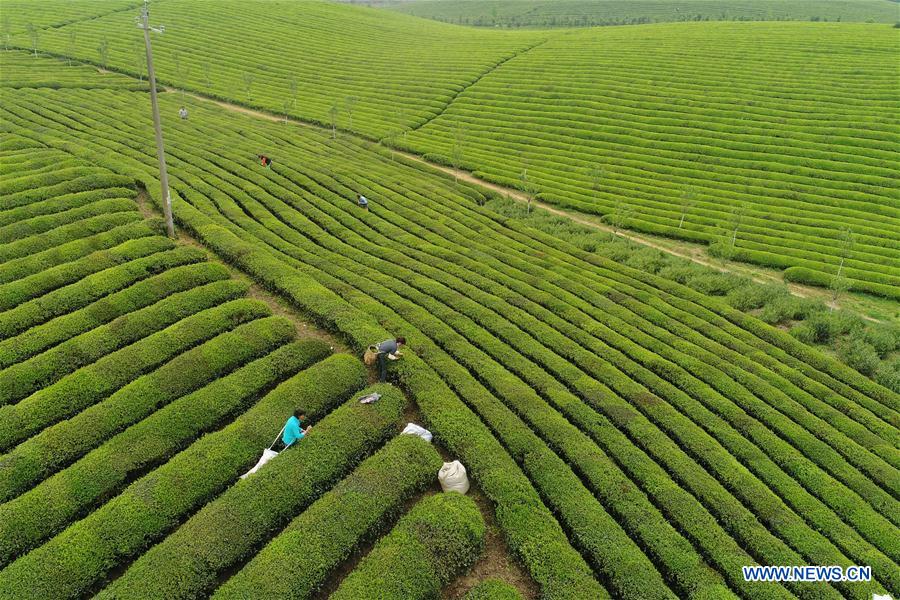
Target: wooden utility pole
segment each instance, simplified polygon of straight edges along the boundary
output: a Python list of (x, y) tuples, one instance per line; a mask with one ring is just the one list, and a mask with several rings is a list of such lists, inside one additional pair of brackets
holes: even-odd
[(144, 36), (151, 101), (160, 174), (160, 179), (163, 209), (168, 236), (174, 238), (175, 234), (164, 151), (160, 117), (158, 107), (156, 83), (152, 57), (152, 51), (150, 37), (150, 30), (159, 33), (164, 33), (164, 25), (157, 28), (151, 28), (149, 24), (149, 0), (144, 0), (144, 5), (137, 25), (143, 30)]

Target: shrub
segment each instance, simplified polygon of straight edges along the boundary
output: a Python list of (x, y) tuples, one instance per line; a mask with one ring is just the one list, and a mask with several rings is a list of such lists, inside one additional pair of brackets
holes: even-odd
[[(215, 592), (214, 598), (245, 598), (259, 594), (275, 598), (302, 598), (312, 596), (323, 583), (327, 575), (354, 553), (364, 539), (371, 537), (402, 508), (403, 502), (415, 492), (434, 482), (436, 473), (441, 467), (442, 459), (431, 445), (416, 436), (402, 435), (395, 438), (376, 454), (366, 460), (349, 476), (298, 516), (241, 570)], [(274, 571), (281, 575), (273, 578)]]
[(791, 295), (775, 297), (763, 306), (758, 318), (770, 324), (778, 324), (793, 320), (802, 320), (807, 318), (815, 312), (821, 312), (826, 310), (825, 304), (818, 300), (803, 298)]
[(862, 339), (873, 347), (880, 357), (884, 358), (890, 353), (896, 350), (900, 350), (900, 326), (892, 323), (884, 323), (876, 325), (869, 324), (862, 335)]
[(839, 358), (846, 364), (867, 376), (873, 375), (880, 362), (880, 357), (874, 346), (861, 339), (855, 338), (845, 338), (838, 341), (836, 347), (836, 351)]
[(782, 298), (788, 297), (790, 293), (786, 286), (777, 284), (760, 284), (755, 282), (751, 282), (747, 284), (730, 290), (726, 295), (726, 301), (734, 308), (743, 311), (748, 311), (764, 307), (769, 304)]
[(883, 361), (876, 369), (874, 375), (874, 379), (880, 384), (896, 393), (900, 394), (900, 355), (895, 355)]
[(710, 272), (706, 272), (692, 277), (685, 282), (687, 286), (701, 293), (712, 296), (722, 296), (733, 290), (744, 283), (747, 279), (728, 273)]
[[(291, 340), (296, 335), (290, 322), (279, 318), (269, 317), (241, 325), (181, 354), (155, 371), (139, 378), (101, 402), (25, 441), (0, 459), (0, 468), (5, 468), (8, 475), (0, 485), (0, 502), (23, 492), (37, 482), (89, 452), (113, 435), (145, 418), (153, 418), (153, 413), (177, 399), (183, 403), (200, 403), (204, 394), (211, 394), (217, 386), (225, 389), (226, 383), (216, 384), (198, 397), (189, 400), (180, 398), (192, 393), (214, 380), (223, 379), (233, 370), (259, 358)], [(300, 346), (308, 352), (305, 362), (295, 358), (292, 364), (302, 369), (328, 354), (328, 347), (323, 343), (306, 342)], [(119, 435), (118, 440), (133, 438), (144, 426), (140, 426), (124, 435)], [(286, 363), (301, 353), (295, 352), (284, 358)], [(249, 385), (253, 370), (245, 372)], [(124, 468), (124, 459), (117, 467)]]
[(456, 573), (466, 570), (477, 558), (483, 547), (485, 526), (482, 516), (473, 500), (457, 493), (451, 492), (430, 496), (416, 505), (385, 538), (379, 541), (373, 549), (345, 579), (331, 597), (336, 600), (355, 600), (366, 597), (371, 598), (406, 600), (432, 598), (438, 595), (442, 587), (448, 583)]

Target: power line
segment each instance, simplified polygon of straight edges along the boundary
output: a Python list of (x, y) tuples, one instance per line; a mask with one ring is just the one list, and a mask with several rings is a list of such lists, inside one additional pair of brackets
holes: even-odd
[(159, 166), (163, 209), (166, 222), (166, 226), (169, 237), (175, 238), (173, 218), (168, 183), (160, 116), (158, 106), (155, 74), (153, 65), (150, 35), (151, 31), (162, 34), (165, 30), (165, 26), (149, 27), (149, 0), (145, 0), (140, 16), (137, 20), (137, 26), (143, 30), (144, 35), (152, 109)]

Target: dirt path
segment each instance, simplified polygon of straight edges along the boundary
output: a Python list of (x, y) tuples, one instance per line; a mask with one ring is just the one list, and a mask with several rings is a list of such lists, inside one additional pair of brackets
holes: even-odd
[[(701, 245), (688, 246), (689, 242), (677, 242), (669, 239), (664, 243), (649, 236), (630, 231), (615, 230), (595, 217), (574, 211), (566, 210), (544, 202), (533, 200), (532, 205), (555, 215), (569, 219), (581, 225), (605, 232), (644, 246), (650, 247), (724, 273), (733, 273), (745, 276), (758, 283), (766, 284), (777, 283), (785, 284), (792, 295), (800, 297), (819, 299), (831, 308), (841, 308), (830, 300), (830, 293), (824, 289), (800, 284), (784, 282), (780, 276), (766, 272), (746, 263), (735, 263), (731, 268), (728, 262), (715, 262), (706, 257)], [(457, 171), (453, 168), (430, 162), (419, 155), (394, 148), (394, 153), (447, 174), (453, 175), (470, 184), (485, 188), (523, 203), (528, 203), (528, 198), (523, 192), (484, 180), (466, 171)], [(274, 122), (285, 122), (285, 117), (193, 93), (166, 86), (164, 90), (168, 93), (180, 93), (195, 100), (215, 105), (226, 110)], [(287, 119), (292, 124), (322, 131), (329, 128), (296, 119)], [(671, 243), (679, 243), (685, 249), (672, 249)], [(860, 313), (863, 318), (875, 322), (881, 321)], [(342, 135), (356, 135), (343, 130)]]

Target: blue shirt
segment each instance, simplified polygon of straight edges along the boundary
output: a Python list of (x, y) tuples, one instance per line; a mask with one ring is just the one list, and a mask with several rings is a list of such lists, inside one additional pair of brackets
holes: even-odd
[(301, 430), (299, 419), (292, 415), (288, 420), (285, 426), (282, 440), (285, 446), (288, 446), (294, 443), (294, 442), (303, 438), (304, 434)]
[(368, 200), (363, 196), (358, 197), (358, 202), (359, 206), (363, 207), (367, 206), (368, 202)]

